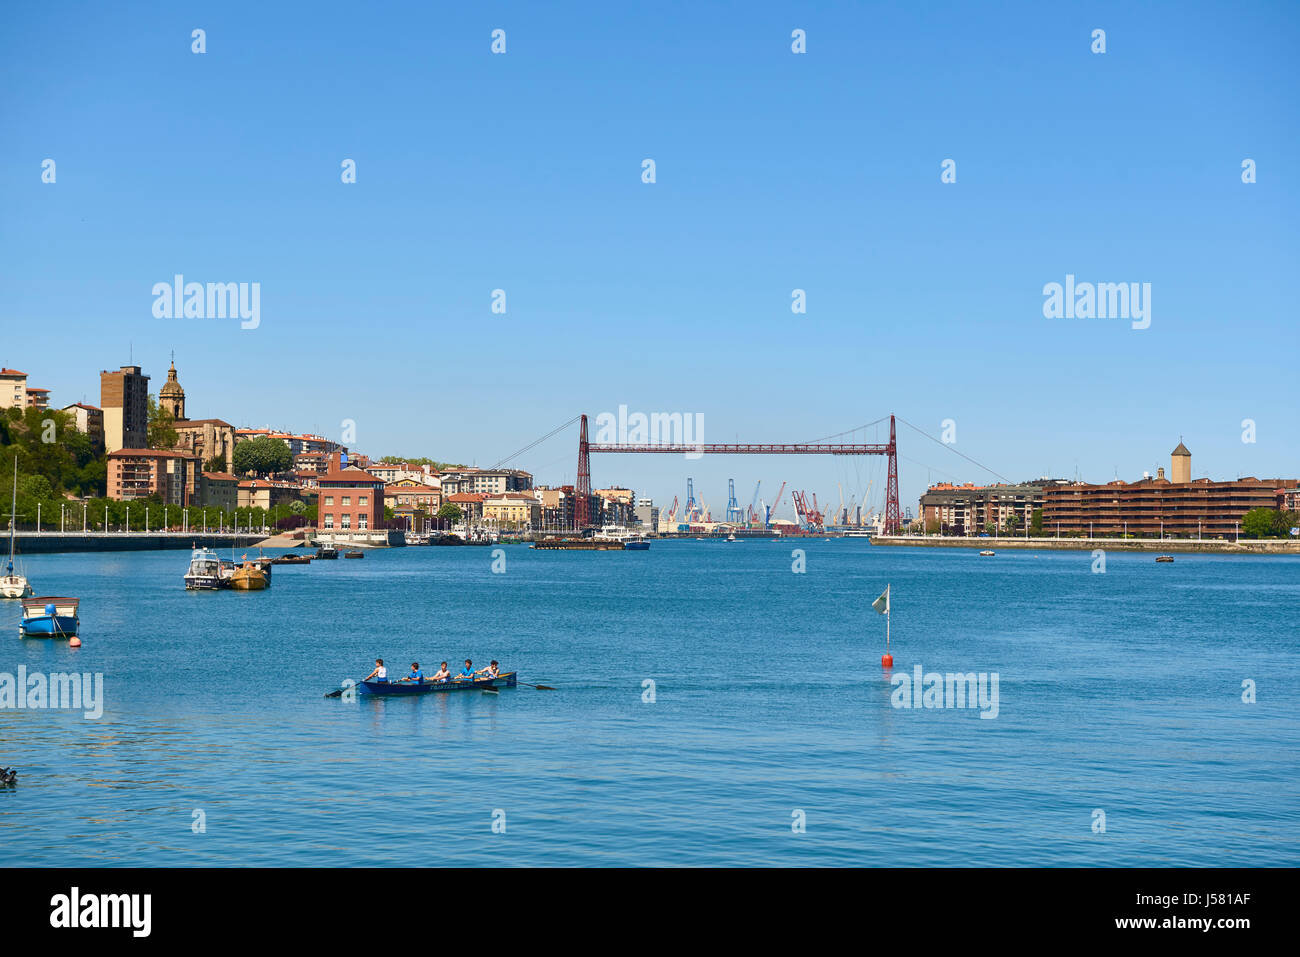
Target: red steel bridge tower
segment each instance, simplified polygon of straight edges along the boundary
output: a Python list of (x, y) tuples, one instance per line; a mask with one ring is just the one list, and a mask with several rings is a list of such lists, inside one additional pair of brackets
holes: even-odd
[(895, 416), (890, 416), (889, 444), (833, 443), (748, 444), (741, 443), (653, 444), (593, 444), (589, 442), (586, 414), (581, 416), (578, 456), (577, 482), (575, 488), (575, 524), (580, 530), (592, 525), (592, 503), (590, 457), (591, 453), (684, 454), (788, 454), (887, 455), (888, 472), (885, 513), (885, 530), (887, 534), (897, 534), (901, 525), (901, 511), (899, 503)]

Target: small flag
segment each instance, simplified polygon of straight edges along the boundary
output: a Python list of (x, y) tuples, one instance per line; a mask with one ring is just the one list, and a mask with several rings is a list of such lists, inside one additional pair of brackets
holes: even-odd
[(890, 610), (890, 587), (888, 584), (885, 590), (871, 605), (879, 614), (888, 614)]

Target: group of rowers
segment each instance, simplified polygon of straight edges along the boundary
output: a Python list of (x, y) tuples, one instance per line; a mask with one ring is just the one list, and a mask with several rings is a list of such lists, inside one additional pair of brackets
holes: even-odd
[[(409, 674), (395, 680), (399, 682), (425, 682), (470, 681), (495, 678), (499, 676), (499, 663), (494, 659), (487, 667), (475, 670), (470, 659), (465, 659), (463, 670), (453, 675), (448, 669), (448, 662), (442, 661), (438, 672), (426, 677), (421, 670), (418, 662), (412, 662)], [(388, 670), (382, 658), (376, 658), (375, 668), (363, 681), (375, 680), (381, 682), (389, 681)]]

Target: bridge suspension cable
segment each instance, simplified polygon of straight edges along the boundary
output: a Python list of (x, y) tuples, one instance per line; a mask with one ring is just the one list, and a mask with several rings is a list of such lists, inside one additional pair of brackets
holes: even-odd
[(556, 428), (496, 463), (492, 468), (497, 469), (501, 468), (507, 463), (527, 452), (563, 431), (580, 420), (583, 415), (577, 415)]
[(900, 416), (898, 420), (919, 433), (942, 447), (951, 451), (971, 463), (1000, 479), (1006, 484), (1011, 484), (1009, 479), (957, 450), (952, 445), (942, 442)]

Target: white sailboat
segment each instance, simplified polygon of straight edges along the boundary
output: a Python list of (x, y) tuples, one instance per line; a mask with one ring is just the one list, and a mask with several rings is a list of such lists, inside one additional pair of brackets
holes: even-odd
[(0, 577), (0, 597), (8, 599), (23, 599), (33, 595), (33, 589), (25, 576), (16, 574), (14, 566), (15, 539), (16, 499), (17, 459), (15, 455), (14, 464), (13, 495), (11, 507), (10, 522), (10, 548), (8, 561), (4, 575)]

